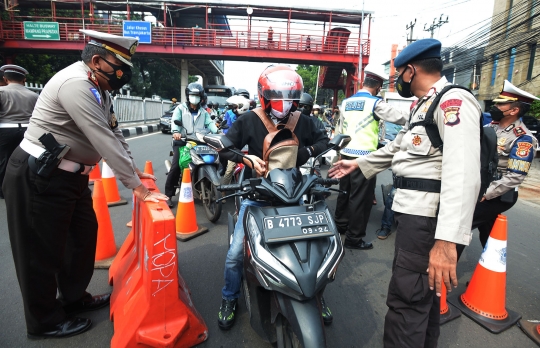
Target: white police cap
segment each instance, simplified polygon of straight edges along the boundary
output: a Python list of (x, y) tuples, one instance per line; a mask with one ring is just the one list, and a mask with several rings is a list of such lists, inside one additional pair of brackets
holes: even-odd
[(130, 37), (119, 36), (92, 30), (86, 30), (80, 29), (79, 31), (90, 37), (89, 44), (104, 48), (127, 65), (132, 66), (131, 58), (134, 54), (138, 45), (138, 39)]

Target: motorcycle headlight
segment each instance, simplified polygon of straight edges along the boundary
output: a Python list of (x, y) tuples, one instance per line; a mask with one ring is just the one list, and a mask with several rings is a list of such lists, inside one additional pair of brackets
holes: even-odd
[(191, 149), (190, 152), (192, 162), (194, 165), (198, 165), (205, 164), (205, 161), (198, 155), (194, 149)]
[[(267, 265), (271, 267), (273, 270), (286, 278), (294, 284), (298, 284), (298, 283), (294, 275), (270, 254), (265, 248), (261, 246), (261, 242), (262, 238), (261, 233), (253, 215), (249, 213), (248, 220), (248, 232), (250, 236), (252, 242), (253, 248), (253, 253), (262, 261)], [(262, 266), (257, 265), (262, 273), (265, 273), (269, 275), (271, 279), (277, 279), (279, 282), (279, 278), (274, 275), (268, 270)]]

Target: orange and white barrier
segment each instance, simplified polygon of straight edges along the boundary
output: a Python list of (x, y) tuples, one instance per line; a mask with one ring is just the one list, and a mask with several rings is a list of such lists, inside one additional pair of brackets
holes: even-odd
[(127, 204), (127, 201), (120, 197), (115, 175), (112, 170), (105, 161), (103, 161), (102, 170), (102, 180), (104, 188), (108, 206), (115, 206)]
[(93, 208), (95, 212), (98, 223), (98, 229), (95, 261), (94, 268), (109, 268), (115, 256), (117, 251), (112, 224), (103, 186), (101, 179), (95, 179), (92, 197), (93, 201)]
[[(110, 317), (114, 324), (114, 333), (111, 343), (111, 348), (130, 347), (192, 347), (206, 340), (208, 336), (208, 328), (192, 303), (189, 290), (178, 270), (178, 257), (174, 216), (163, 200), (158, 203), (150, 202), (142, 202), (135, 198), (132, 218), (133, 228), (109, 270), (109, 281), (114, 284), (110, 308)], [(149, 190), (158, 191), (153, 180), (143, 179), (143, 183)]]
[(505, 308), (506, 286), (507, 233), (507, 218), (503, 215), (499, 215), (497, 218), (486, 245), (466, 291), (460, 297), (451, 299), (450, 302), (456, 306), (467, 316), (488, 330), (493, 333), (499, 333), (513, 326), (522, 317), (517, 313)]
[(461, 312), (455, 307), (451, 305), (449, 307), (447, 300), (447, 291), (446, 286), (443, 281), (442, 286), (440, 302), (440, 325), (444, 325), (444, 324), (461, 316)]

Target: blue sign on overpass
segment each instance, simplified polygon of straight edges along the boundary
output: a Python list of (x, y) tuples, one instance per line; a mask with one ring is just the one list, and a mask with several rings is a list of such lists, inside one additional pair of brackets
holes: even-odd
[(139, 39), (139, 43), (147, 44), (151, 44), (151, 22), (141, 21), (123, 21), (123, 36), (127, 37), (131, 37)]

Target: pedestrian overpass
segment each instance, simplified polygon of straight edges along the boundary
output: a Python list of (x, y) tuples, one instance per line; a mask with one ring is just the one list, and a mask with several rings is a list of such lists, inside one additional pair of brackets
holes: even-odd
[(334, 101), (337, 101), (337, 91), (344, 90), (347, 96), (355, 92), (360, 82), (357, 78), (360, 64), (364, 67), (369, 62), (370, 46), (370, 12), (302, 7), (250, 6), (238, 4), (232, 1), (208, 3), (199, 1), (177, 2), (98, 0), (5, 0), (8, 11), (0, 20), (0, 49), (3, 53), (6, 63), (10, 63), (17, 53), (45, 53), (60, 54), (70, 51), (81, 51), (87, 40), (78, 29), (90, 29), (120, 35), (130, 31), (129, 23), (142, 30), (130, 32), (140, 36), (141, 42), (137, 50), (137, 56), (160, 57), (181, 70), (181, 87), (187, 85), (188, 74), (202, 76), (205, 84), (223, 84), (223, 60), (321, 65), (318, 83), (319, 87), (334, 90)]

